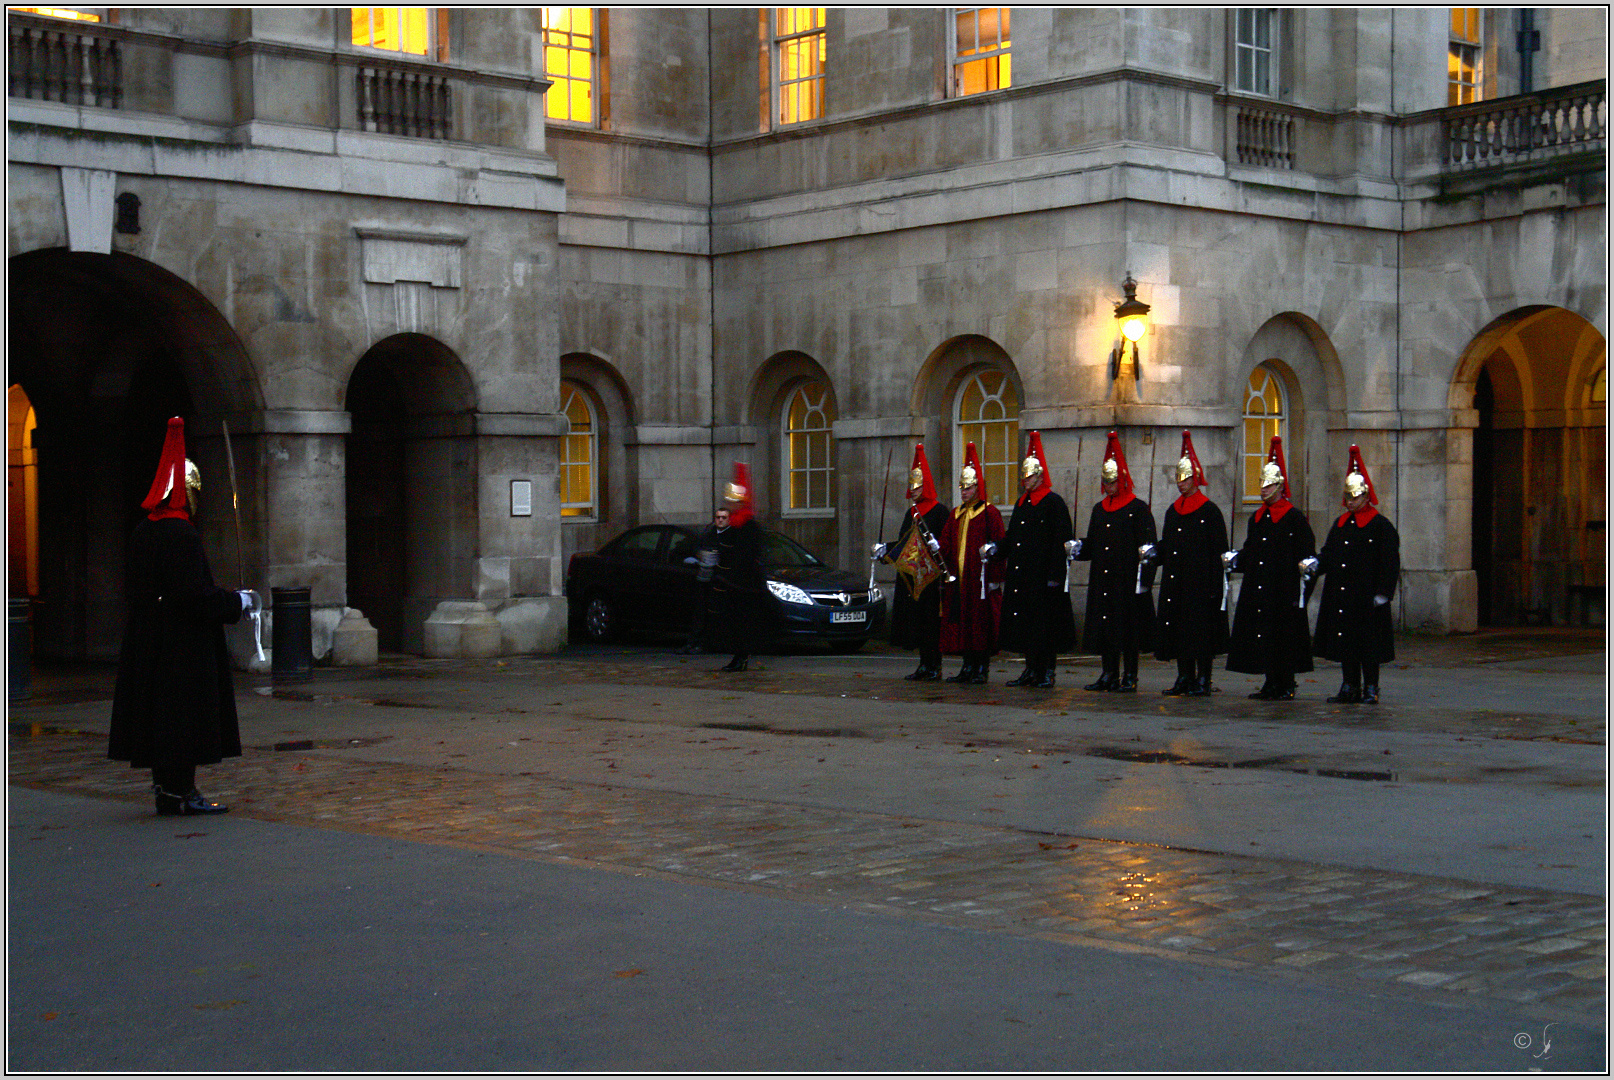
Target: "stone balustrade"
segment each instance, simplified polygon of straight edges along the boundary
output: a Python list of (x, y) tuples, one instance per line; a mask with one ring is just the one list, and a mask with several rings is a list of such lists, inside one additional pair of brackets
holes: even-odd
[(447, 78), (409, 66), (399, 65), (365, 65), (356, 69), (358, 120), (361, 130), (422, 138), (449, 139), (454, 137), (452, 87)]
[(1279, 109), (1246, 103), (1240, 103), (1234, 107), (1234, 150), (1238, 164), (1286, 170), (1294, 170), (1295, 117)]
[(8, 96), (76, 105), (118, 109), (122, 99), (122, 61), (120, 43), (114, 36), (88, 23), (37, 22), (23, 18), (8, 17), (9, 45)]
[(1606, 137), (1606, 81), (1598, 80), (1560, 88), (1450, 108), (1441, 114), (1442, 164), (1445, 170), (1464, 170), (1532, 161), (1579, 151), (1603, 151)]

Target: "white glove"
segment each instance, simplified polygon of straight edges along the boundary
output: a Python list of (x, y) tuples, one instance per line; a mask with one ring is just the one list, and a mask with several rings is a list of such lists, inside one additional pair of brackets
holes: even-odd
[(1238, 558), (1238, 551), (1234, 550), (1230, 550), (1223, 553), (1221, 557), (1224, 569), (1231, 570), (1236, 569)]
[(253, 608), (253, 603), (255, 595), (251, 590), (238, 590), (237, 594), (240, 599), (243, 613), (250, 612)]
[(984, 560), (989, 559), (997, 552), (997, 544), (993, 541), (982, 545), (979, 551), (980, 557)]
[(1140, 559), (1144, 561), (1150, 561), (1156, 558), (1157, 552), (1156, 546), (1151, 543), (1140, 546), (1139, 551)]
[(939, 553), (940, 549), (939, 541), (932, 535), (927, 538), (927, 546), (932, 553)]
[(1320, 567), (1320, 561), (1315, 557), (1309, 557), (1300, 561), (1299, 566), (1302, 571), (1309, 575), (1315, 575)]
[(1389, 597), (1382, 595), (1374, 595), (1373, 602), (1374, 606), (1381, 606), (1387, 604), (1389, 601)]
[(874, 543), (871, 548), (871, 557), (874, 559), (880, 559), (884, 557), (887, 549), (887, 545), (883, 543)]
[(1079, 556), (1082, 546), (1082, 540), (1078, 539), (1066, 541), (1064, 545), (1067, 557), (1067, 561), (1071, 561), (1075, 559)]

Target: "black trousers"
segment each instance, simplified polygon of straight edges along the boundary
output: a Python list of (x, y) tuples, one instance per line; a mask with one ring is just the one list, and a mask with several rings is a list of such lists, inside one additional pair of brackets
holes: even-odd
[(1360, 687), (1364, 685), (1377, 686), (1379, 682), (1379, 665), (1375, 662), (1354, 659), (1342, 660), (1343, 681), (1347, 684), (1354, 687)]
[(1198, 657), (1179, 657), (1178, 662), (1179, 678), (1209, 680), (1213, 659), (1210, 655)]
[(153, 766), (151, 771), (154, 784), (170, 795), (182, 796), (194, 791), (196, 768), (193, 764), (183, 766)]
[(1122, 651), (1101, 653), (1102, 669), (1114, 676), (1122, 671), (1124, 661), (1124, 672), (1126, 676), (1135, 678), (1137, 674), (1139, 665), (1139, 654), (1137, 650)]

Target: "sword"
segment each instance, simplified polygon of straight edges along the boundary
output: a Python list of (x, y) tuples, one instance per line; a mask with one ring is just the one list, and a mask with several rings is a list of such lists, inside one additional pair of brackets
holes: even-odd
[(243, 535), (240, 516), (238, 487), (233, 448), (227, 421), (221, 420), (227, 459), (236, 531), (238, 566), (238, 583), (243, 590), (251, 593), (253, 606), (249, 611), (254, 627), (255, 659), (260, 662), (265, 660), (261, 639), (262, 635), (262, 597), (254, 590), (248, 590), (245, 585)]
[[(889, 498), (889, 484), (891, 464), (894, 453), (895, 444), (893, 443), (888, 452), (884, 483), (882, 490), (882, 513), (879, 533), (880, 543), (884, 543), (884, 529)], [(869, 590), (873, 590), (875, 586), (875, 574), (877, 559), (871, 559), (869, 582)]]

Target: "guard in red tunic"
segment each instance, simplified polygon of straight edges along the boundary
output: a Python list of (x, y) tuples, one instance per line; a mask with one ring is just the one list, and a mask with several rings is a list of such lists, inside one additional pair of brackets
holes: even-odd
[(1260, 476), (1263, 505), (1253, 513), (1242, 549), (1224, 553), (1224, 565), (1245, 577), (1234, 617), (1226, 665), (1228, 670), (1265, 676), (1262, 687), (1249, 697), (1261, 700), (1290, 700), (1296, 695), (1296, 673), (1313, 671), (1308, 621), (1302, 601), (1302, 562), (1315, 554), (1314, 534), (1302, 512), (1290, 502), (1280, 437), (1275, 435)]
[(1083, 641), (1083, 651), (1101, 656), (1102, 670), (1098, 680), (1084, 688), (1091, 691), (1136, 692), (1139, 652), (1150, 647), (1154, 616), (1152, 593), (1153, 567), (1144, 559), (1157, 538), (1150, 507), (1136, 495), (1118, 435), (1111, 430), (1101, 470), (1102, 498), (1093, 508), (1086, 536), (1074, 543), (1073, 558), (1091, 563)]
[(1067, 588), (1068, 560), (1073, 537), (1072, 520), (1065, 502), (1053, 491), (1044, 460), (1040, 433), (1033, 431), (1029, 437), (1028, 454), (1020, 465), (1022, 494), (1016, 503), (1002, 542), (984, 544), (983, 557), (1005, 562), (1004, 596), (1000, 617), (1000, 648), (1025, 655), (1026, 669), (1007, 685), (1053, 689), (1057, 654), (1074, 646), (1076, 638), (1074, 619)]
[(1326, 699), (1333, 704), (1377, 703), (1379, 699), (1379, 665), (1395, 658), (1390, 602), (1397, 586), (1400, 567), (1398, 534), (1391, 522), (1374, 508), (1378, 501), (1358, 445), (1350, 446), (1343, 496), (1344, 513), (1333, 523), (1320, 555), (1309, 561), (1311, 572), (1326, 576), (1314, 643), (1314, 654), (1341, 663), (1344, 679), (1337, 695)]
[(732, 652), (731, 662), (718, 670), (725, 672), (746, 672), (750, 653), (773, 635), (776, 628), (768, 598), (766, 572), (762, 562), (764, 538), (761, 527), (754, 518), (752, 488), (748, 464), (736, 461), (733, 480), (724, 487), (724, 504), (728, 511), (728, 524), (714, 529), (716, 560), (707, 597), (708, 608), (704, 624), (704, 647), (711, 652)]
[(1162, 661), (1177, 661), (1178, 680), (1162, 694), (1200, 696), (1210, 694), (1213, 657), (1227, 652), (1229, 635), (1221, 554), (1229, 546), (1224, 514), (1201, 490), (1208, 482), (1194, 450), (1189, 431), (1184, 428), (1181, 454), (1175, 471), (1180, 496), (1167, 508), (1156, 556), (1162, 570), (1155, 630), (1155, 656)]
[[(917, 443), (906, 494), (910, 503), (896, 540), (874, 544), (872, 553), (876, 559), (897, 564), (899, 578), (893, 597), (890, 640), (893, 645), (919, 651), (919, 662), (916, 670), (903, 678), (909, 681), (937, 681), (941, 680), (940, 611), (941, 574), (935, 571), (935, 558), (941, 547), (939, 538), (948, 518), (948, 508), (939, 502), (923, 445)], [(913, 544), (906, 559), (902, 555)]]
[(1003, 540), (1005, 527), (998, 509), (988, 501), (976, 445), (969, 441), (959, 479), (959, 506), (952, 512), (941, 534), (941, 554), (957, 578), (942, 585), (941, 649), (944, 654), (962, 656), (962, 669), (946, 681), (967, 684), (986, 684), (990, 659), (998, 650), (998, 633), (1002, 594), (1002, 566), (981, 559), (981, 547)]
[(150, 512), (132, 533), (126, 563), (128, 616), (117, 673), (109, 731), (109, 758), (151, 770), (156, 812), (161, 815), (223, 814), (229, 808), (204, 798), (195, 787), (195, 768), (241, 754), (236, 702), (223, 626), (236, 623), (252, 604), (253, 593), (223, 589), (214, 583), (199, 533), (192, 521), (201, 484), (200, 472), (185, 456), (183, 420), (172, 417), (156, 475), (142, 507)]

